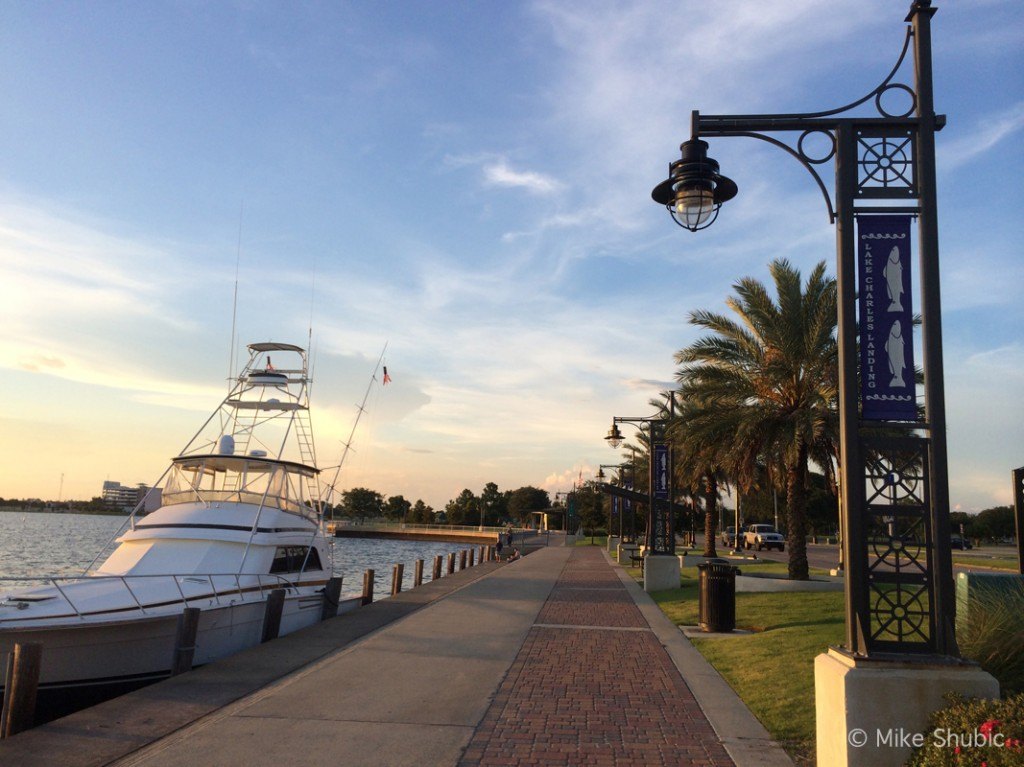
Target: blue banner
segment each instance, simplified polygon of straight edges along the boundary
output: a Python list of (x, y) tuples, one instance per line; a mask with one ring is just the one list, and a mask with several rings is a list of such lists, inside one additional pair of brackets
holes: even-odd
[(668, 446), (664, 444), (654, 444), (654, 497), (658, 500), (667, 500), (669, 496), (669, 471)]
[(866, 215), (857, 217), (858, 233), (860, 368), (862, 416), (865, 420), (917, 421), (913, 338), (913, 317), (911, 301), (910, 217), (905, 215)]

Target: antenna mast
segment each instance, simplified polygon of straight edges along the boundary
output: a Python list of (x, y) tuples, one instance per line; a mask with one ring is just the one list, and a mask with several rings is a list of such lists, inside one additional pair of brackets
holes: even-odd
[(229, 392), (232, 386), (231, 382), (235, 372), (236, 332), (237, 306), (239, 278), (240, 256), (241, 251), (244, 205), (244, 199), (240, 207), (239, 223), (236, 256), (236, 266), (233, 296), (232, 319), (229, 358), (229, 369), (228, 374)]
[(335, 487), (339, 477), (341, 469), (350, 450), (354, 435), (362, 415), (365, 411), (365, 405), (369, 396), (373, 384), (377, 379), (377, 371), (379, 370), (385, 355), (388, 343), (386, 342), (378, 359), (374, 370), (365, 392), (361, 403), (358, 407), (357, 414), (348, 438), (344, 445), (344, 450), (335, 471), (335, 473), (330, 485), (332, 496), (332, 507), (333, 505), (333, 495), (335, 491)]

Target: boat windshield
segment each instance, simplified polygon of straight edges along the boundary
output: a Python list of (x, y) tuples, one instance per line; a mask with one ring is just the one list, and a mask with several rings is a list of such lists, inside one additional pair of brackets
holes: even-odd
[(166, 481), (161, 500), (164, 506), (198, 502), (207, 505), (222, 503), (243, 503), (277, 509), (302, 516), (315, 521), (317, 517), (316, 506), (319, 499), (310, 495), (316, 488), (316, 470), (302, 464), (258, 458), (211, 455), (176, 459)]

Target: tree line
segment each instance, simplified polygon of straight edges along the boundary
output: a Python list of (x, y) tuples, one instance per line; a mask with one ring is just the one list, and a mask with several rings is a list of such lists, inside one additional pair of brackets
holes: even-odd
[(548, 493), (540, 488), (526, 486), (513, 490), (501, 491), (495, 482), (488, 482), (478, 495), (468, 488), (446, 503), (443, 509), (435, 509), (421, 500), (410, 501), (401, 495), (385, 497), (382, 493), (368, 488), (358, 487), (343, 491), (339, 502), (329, 509), (334, 517), (363, 522), (369, 519), (383, 519), (411, 524), (429, 524), (503, 526), (509, 524), (524, 526), (528, 524), (531, 512), (551, 509), (551, 501)]

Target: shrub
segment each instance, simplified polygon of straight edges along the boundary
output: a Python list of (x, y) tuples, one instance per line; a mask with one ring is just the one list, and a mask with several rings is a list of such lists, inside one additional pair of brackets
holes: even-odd
[(907, 763), (907, 767), (960, 767), (984, 765), (988, 767), (1018, 767), (1024, 763), (1024, 694), (1002, 700), (966, 699), (954, 692), (946, 696), (951, 705), (932, 714), (930, 718), (930, 729), (924, 734), (924, 745), (916, 750)]
[(965, 657), (975, 661), (998, 680), (1004, 697), (1024, 692), (1024, 580), (1019, 580), (1004, 588), (983, 587), (978, 589), (972, 597), (969, 605), (958, 605), (959, 616), (957, 638), (961, 653)]

